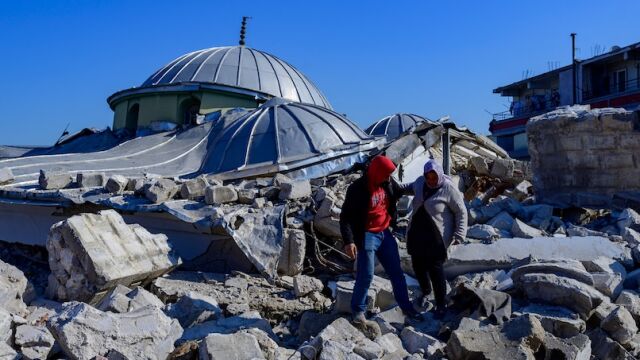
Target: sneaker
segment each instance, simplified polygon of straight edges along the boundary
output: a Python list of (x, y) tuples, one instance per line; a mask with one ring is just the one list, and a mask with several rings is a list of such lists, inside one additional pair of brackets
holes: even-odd
[(366, 323), (367, 320), (364, 312), (358, 312), (352, 315), (352, 323), (355, 324), (362, 324)]
[(366, 319), (364, 312), (355, 313), (352, 317), (352, 325), (356, 328), (360, 330), (365, 336), (371, 340), (373, 340), (381, 336), (381, 331), (380, 327), (377, 322)]

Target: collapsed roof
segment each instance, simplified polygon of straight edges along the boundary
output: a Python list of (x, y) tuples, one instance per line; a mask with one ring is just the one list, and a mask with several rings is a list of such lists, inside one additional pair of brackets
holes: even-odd
[(368, 127), (365, 131), (367, 134), (375, 136), (385, 136), (390, 140), (397, 138), (406, 131), (413, 128), (424, 122), (434, 123), (429, 120), (421, 116), (413, 114), (403, 113), (397, 113), (392, 115), (384, 117)]

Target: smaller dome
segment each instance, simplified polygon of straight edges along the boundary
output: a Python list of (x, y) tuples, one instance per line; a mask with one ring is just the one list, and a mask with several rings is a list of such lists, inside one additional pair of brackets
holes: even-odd
[(278, 170), (293, 169), (297, 166), (324, 161), (356, 152), (363, 151), (363, 147), (375, 147), (375, 139), (367, 135), (353, 123), (342, 115), (321, 106), (300, 103), (280, 98), (273, 98), (258, 108), (234, 120), (219, 122), (214, 130), (216, 134), (210, 148), (209, 155), (203, 164), (203, 171), (209, 173), (220, 173), (260, 167), (278, 165)]
[(432, 122), (426, 118), (414, 114), (398, 113), (383, 118), (379, 120), (366, 129), (365, 132), (370, 135), (377, 136), (386, 136), (389, 140), (397, 138), (403, 133), (408, 130), (415, 127), (423, 122)]

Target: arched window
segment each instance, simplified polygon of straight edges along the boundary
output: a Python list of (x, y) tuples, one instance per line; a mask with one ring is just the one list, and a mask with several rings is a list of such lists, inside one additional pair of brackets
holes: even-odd
[(129, 109), (127, 113), (126, 122), (125, 127), (130, 130), (134, 130), (133, 131), (137, 130), (138, 125), (139, 105), (137, 103), (132, 106)]
[(201, 102), (196, 98), (190, 98), (183, 101), (181, 106), (182, 122), (184, 124), (197, 125), (197, 115), (199, 114)]

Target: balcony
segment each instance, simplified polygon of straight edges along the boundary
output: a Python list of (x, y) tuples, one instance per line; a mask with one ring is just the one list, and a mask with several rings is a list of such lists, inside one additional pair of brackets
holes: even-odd
[(587, 101), (606, 97), (624, 95), (632, 93), (636, 93), (640, 91), (640, 82), (638, 78), (624, 81), (617, 81), (611, 82), (607, 81), (603, 84), (596, 86), (592, 89), (587, 89), (582, 92), (582, 97), (583, 101)]
[(510, 105), (510, 110), (498, 113), (492, 114), (492, 122), (504, 121), (502, 120), (530, 117), (545, 113), (554, 109), (560, 105), (560, 98), (558, 92), (554, 92), (549, 95), (535, 95), (531, 96), (525, 100), (519, 100), (513, 101)]

